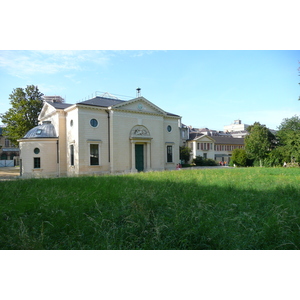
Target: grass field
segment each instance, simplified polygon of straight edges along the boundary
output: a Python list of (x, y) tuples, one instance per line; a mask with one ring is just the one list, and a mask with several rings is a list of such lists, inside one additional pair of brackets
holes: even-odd
[(44, 179), (32, 179), (0, 182), (0, 249), (162, 249), (279, 249), (300, 249), (300, 169), (284, 168), (245, 168), (243, 169), (207, 169), (144, 173), (114, 176)]

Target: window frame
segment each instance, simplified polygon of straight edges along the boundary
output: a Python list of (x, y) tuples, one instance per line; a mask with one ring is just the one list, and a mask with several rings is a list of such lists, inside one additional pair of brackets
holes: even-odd
[(36, 169), (40, 169), (41, 167), (41, 161), (40, 157), (34, 157), (33, 160), (34, 158), (33, 163), (33, 168)]
[(70, 156), (70, 166), (74, 166), (75, 165), (74, 152), (74, 144), (72, 144), (69, 146)]
[(169, 163), (173, 163), (173, 146), (171, 145), (167, 145), (166, 148), (167, 159), (166, 162)]
[[(100, 144), (98, 143), (91, 143), (93, 142), (89, 143), (89, 166), (100, 166)], [(97, 164), (95, 164), (93, 163), (92, 165), (92, 159), (91, 146), (97, 146)]]
[[(99, 121), (95, 118), (90, 119), (90, 123), (89, 121), (91, 127), (93, 128), (97, 128), (99, 125)], [(96, 125), (95, 126), (91, 123), (94, 123), (94, 121), (96, 121)]]

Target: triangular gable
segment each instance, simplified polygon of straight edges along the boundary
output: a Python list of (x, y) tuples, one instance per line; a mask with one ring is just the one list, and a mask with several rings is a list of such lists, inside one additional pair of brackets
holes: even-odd
[(195, 139), (194, 140), (198, 142), (207, 142), (214, 143), (215, 141), (212, 137), (205, 135), (203, 135)]
[(120, 103), (112, 106), (112, 109), (119, 109), (129, 111), (134, 111), (142, 113), (151, 113), (164, 115), (168, 114), (163, 110), (161, 109), (157, 106), (143, 97), (139, 97), (122, 103)]
[(44, 102), (44, 104), (40, 113), (38, 117), (39, 122), (40, 121), (47, 117), (51, 114), (52, 114), (57, 111), (56, 110), (53, 106), (46, 102)]

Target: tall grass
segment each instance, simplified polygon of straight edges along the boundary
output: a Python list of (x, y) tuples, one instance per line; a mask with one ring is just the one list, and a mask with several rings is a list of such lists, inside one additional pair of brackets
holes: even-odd
[(270, 168), (249, 168), (247, 169), (215, 169), (144, 173), (116, 176), (20, 180), (0, 183), (0, 249), (6, 249), (279, 249), (300, 249), (300, 190), (299, 186), (300, 170), (296, 169)]

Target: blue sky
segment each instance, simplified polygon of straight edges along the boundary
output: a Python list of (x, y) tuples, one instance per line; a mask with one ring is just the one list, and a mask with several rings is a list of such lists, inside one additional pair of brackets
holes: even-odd
[(150, 51), (136, 50), (120, 51), (99, 51), (93, 50), (57, 51), (1, 50), (0, 55), (0, 113), (7, 111), (10, 106), (8, 98), (13, 89), (31, 84), (37, 85), (42, 93), (46, 95), (60, 95), (69, 103), (74, 103), (91, 97), (96, 91), (107, 92), (118, 96), (122, 99), (127, 100), (136, 97), (136, 88), (141, 87), (141, 95), (166, 111), (181, 115), (184, 124), (196, 127), (207, 127), (211, 129), (222, 130), (224, 125), (229, 125), (236, 119), (240, 119), (247, 124), (253, 124), (256, 120), (266, 125), (270, 128), (276, 129), (284, 119), (300, 113), (299, 86), (300, 79), (298, 69), (300, 58), (300, 51), (276, 50), (244, 51), (175, 50), (163, 51), (154, 50)]

